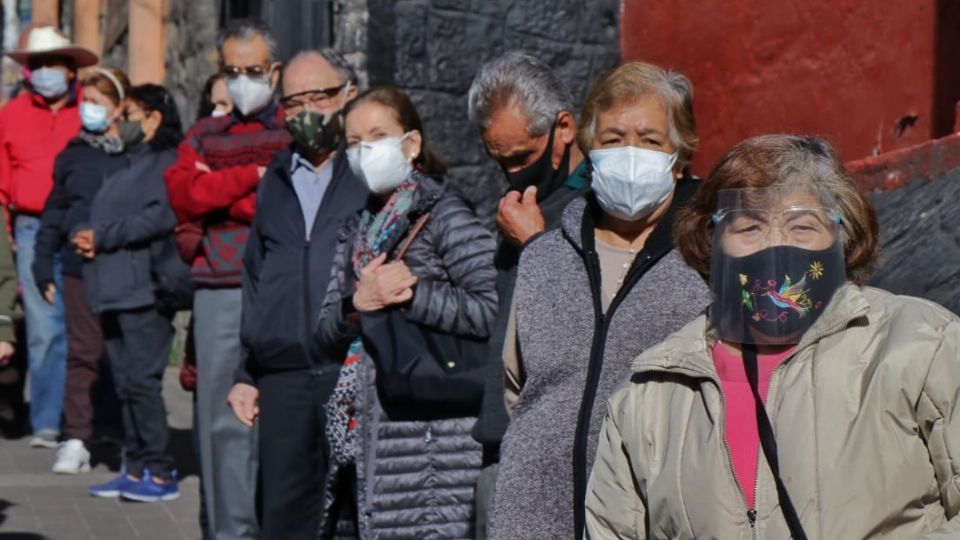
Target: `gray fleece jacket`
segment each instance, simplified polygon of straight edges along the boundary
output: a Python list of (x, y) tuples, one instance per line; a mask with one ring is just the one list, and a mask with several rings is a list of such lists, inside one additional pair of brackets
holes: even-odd
[(594, 245), (594, 220), (600, 209), (583, 199), (572, 201), (564, 213), (561, 229), (546, 233), (527, 246), (522, 255), (514, 295), (518, 348), (525, 380), (501, 447), (501, 457), (488, 533), (492, 539), (574, 538), (583, 513), (583, 493), (593, 460), (606, 399), (628, 374), (631, 360), (696, 316), (709, 303), (710, 293), (700, 276), (686, 266), (671, 244), (671, 225), (675, 211), (697, 186), (683, 181), (677, 188), (674, 205), (653, 231), (644, 249), (639, 252), (619, 293), (605, 314), (601, 310), (599, 264)]

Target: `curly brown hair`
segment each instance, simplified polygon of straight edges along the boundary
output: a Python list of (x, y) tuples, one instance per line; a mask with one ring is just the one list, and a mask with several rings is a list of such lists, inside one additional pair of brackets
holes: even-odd
[(719, 160), (687, 206), (678, 211), (674, 231), (675, 243), (686, 263), (708, 280), (713, 246), (712, 216), (716, 209), (719, 190), (757, 188), (789, 185), (808, 186), (817, 193), (823, 194), (840, 213), (843, 231), (847, 278), (858, 284), (862, 284), (874, 266), (879, 255), (878, 224), (875, 211), (863, 192), (853, 181), (832, 145), (821, 137), (774, 134), (750, 138), (736, 145)]

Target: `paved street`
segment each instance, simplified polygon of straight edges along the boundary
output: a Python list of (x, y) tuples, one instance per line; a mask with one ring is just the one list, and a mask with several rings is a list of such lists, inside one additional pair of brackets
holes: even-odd
[(85, 491), (90, 484), (106, 481), (115, 476), (119, 465), (118, 448), (108, 445), (99, 447), (94, 456), (101, 460), (89, 474), (75, 476), (53, 475), (50, 470), (56, 451), (28, 448), (28, 437), (17, 440), (0, 440), (0, 540), (133, 540), (195, 540), (201, 538), (197, 521), (198, 497), (198, 483), (191, 445), (191, 397), (179, 388), (176, 369), (168, 369), (164, 383), (171, 429), (171, 447), (174, 452), (181, 477), (179, 499), (169, 502), (146, 504), (91, 498)]

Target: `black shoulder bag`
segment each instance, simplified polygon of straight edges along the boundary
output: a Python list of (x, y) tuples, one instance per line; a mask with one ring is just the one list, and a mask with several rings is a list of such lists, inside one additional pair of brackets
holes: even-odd
[(772, 426), (759, 392), (757, 351), (754, 345), (745, 344), (743, 348), (743, 356), (746, 374), (755, 401), (757, 422), (759, 432), (761, 448), (766, 460), (770, 467), (775, 482), (778, 499), (787, 525), (794, 540), (806, 540), (806, 536), (803, 530), (799, 517), (780, 476), (777, 445)]
[[(364, 347), (376, 366), (376, 385), (381, 404), (386, 411), (401, 410), (420, 418), (471, 416), (478, 414), (484, 385), (482, 368), (488, 357), (488, 340), (465, 338), (434, 330), (408, 320), (402, 308), (389, 308), (384, 310), (360, 313), (361, 335)], [(428, 220), (430, 214), (426, 213), (418, 219), (400, 247), (394, 260), (402, 259), (413, 240)]]

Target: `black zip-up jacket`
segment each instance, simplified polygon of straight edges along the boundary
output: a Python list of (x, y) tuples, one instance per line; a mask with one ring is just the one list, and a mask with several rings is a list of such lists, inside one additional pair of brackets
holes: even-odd
[(162, 173), (177, 160), (175, 149), (155, 150), (145, 143), (128, 149), (122, 156), (123, 167), (106, 177), (90, 208), (89, 224), (79, 224), (78, 228), (88, 228), (94, 230), (95, 258), (84, 263), (83, 276), (89, 307), (94, 313), (133, 310), (155, 305), (156, 301), (151, 244), (168, 239), (173, 233), (176, 220), (168, 200)]
[(75, 253), (70, 243), (70, 238), (77, 226), (89, 221), (90, 207), (106, 176), (126, 164), (122, 154), (110, 155), (78, 139), (73, 139), (56, 158), (54, 169), (54, 185), (42, 212), (40, 229), (37, 234), (35, 246), (35, 259), (32, 266), (35, 282), (42, 292), (54, 279), (54, 259), (56, 254), (62, 251), (63, 273), (75, 277), (83, 277), (83, 259)]
[[(343, 147), (334, 158), (331, 180), (325, 192), (309, 235), (305, 229), (303, 213), (291, 178), (292, 149), (278, 153), (259, 184), (255, 217), (251, 227), (244, 258), (241, 338), (246, 356), (236, 373), (236, 381), (254, 385), (256, 377), (264, 372), (312, 368), (326, 360), (313, 338), (313, 328), (326, 292), (339, 231), (352, 216), (365, 204), (367, 192), (362, 182), (350, 171)], [(341, 362), (341, 357), (330, 361)]]

